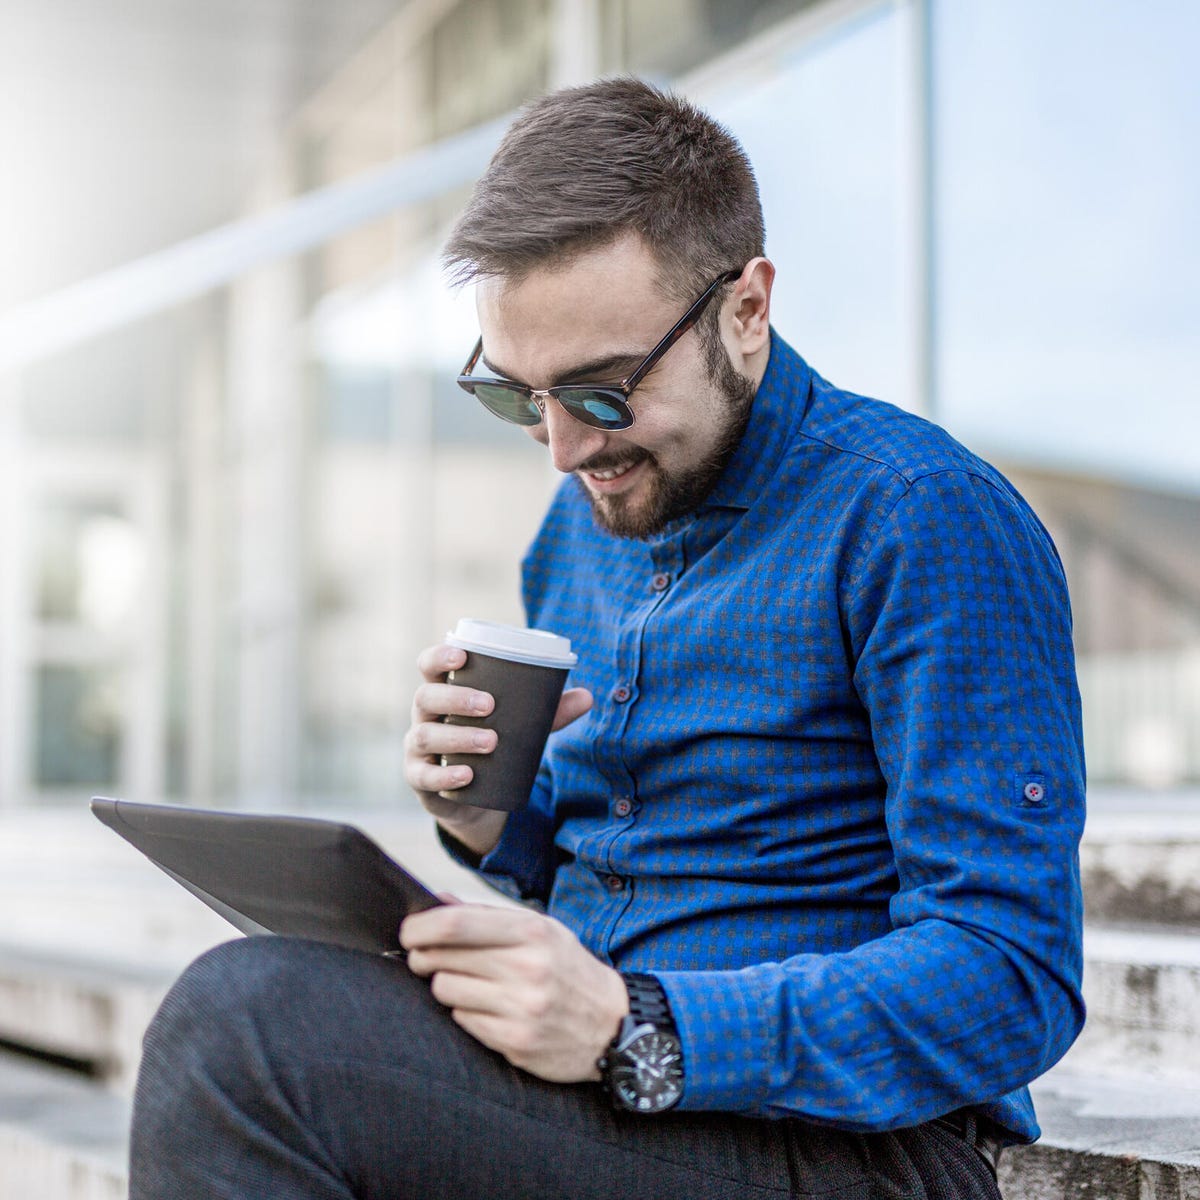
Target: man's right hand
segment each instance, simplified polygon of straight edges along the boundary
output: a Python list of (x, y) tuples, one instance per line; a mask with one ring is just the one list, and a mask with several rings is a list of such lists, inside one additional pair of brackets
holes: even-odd
[[(499, 841), (508, 813), (470, 806), (454, 795), (474, 777), (470, 766), (441, 766), (441, 755), (488, 754), (496, 747), (497, 735), (494, 730), (468, 725), (444, 723), (445, 715), (483, 717), (492, 712), (494, 701), (489, 693), (445, 682), (448, 672), (465, 666), (466, 652), (457, 647), (441, 644), (423, 650), (416, 663), (424, 680), (414, 695), (410, 728), (405, 741), (405, 777), (423, 805), (446, 831), (478, 855), (487, 854)], [(564, 691), (552, 726), (556, 731), (590, 710), (594, 699), (586, 689), (576, 688)]]

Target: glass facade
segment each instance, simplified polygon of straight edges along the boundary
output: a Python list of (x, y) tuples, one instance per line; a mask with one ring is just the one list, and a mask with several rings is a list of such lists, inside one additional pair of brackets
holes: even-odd
[[(1193, 213), (1200, 205), (1200, 94), (1186, 50), (1199, 33), (1195, 6), (975, 1), (931, 2), (931, 75), (920, 77), (921, 32), (912, 3), (780, 0), (741, 4), (596, 0), (583, 41), (566, 46), (558, 24), (571, 6), (544, 0), (465, 0), (413, 8), (353, 57), (295, 117), (258, 181), (247, 211), (283, 210), (296, 195), (345, 181), (505, 113), (573, 72), (631, 70), (680, 87), (739, 135), (758, 171), (776, 280), (774, 324), (817, 369), (840, 385), (931, 414), (1013, 475), (1055, 534), (1072, 581), (1093, 780), (1163, 787), (1200, 779), (1200, 405), (1195, 404), (1200, 253)], [(402, 802), (401, 761), (417, 652), (464, 615), (520, 619), (517, 564), (555, 480), (540, 447), (489, 416), (452, 382), (477, 333), (471, 296), (447, 290), (436, 254), (466, 192), (452, 182), (434, 199), (343, 230), (308, 252), (247, 271), (219, 292), (29, 366), (1, 389), (0, 451), (10, 503), (0, 524), (0, 606), (3, 803), (52, 801), (98, 787), (138, 796), (275, 807)]]
[(106, 791), (120, 784), (123, 775), (121, 759), (123, 746), (126, 702), (121, 693), (122, 676), (117, 668), (43, 664), (37, 667), (35, 717), (36, 740), (34, 784), (42, 790), (72, 789)]
[[(773, 295), (773, 323), (818, 370), (844, 387), (916, 408), (914, 348), (908, 321), (916, 285), (907, 251), (912, 232), (903, 225), (910, 206), (907, 162), (912, 153), (911, 99), (906, 88), (906, 15), (894, 6), (879, 6), (814, 38), (778, 42), (766, 58), (725, 81), (719, 72), (709, 72), (695, 98), (728, 126), (745, 146), (759, 180), (767, 232), (767, 253), (779, 269)], [(781, 137), (780, 113), (796, 114), (794, 127)]]
[(1200, 369), (1200, 324), (1200, 160), (1200, 79), (1194, 67), (1200, 41), (1200, 7), (1184, 2), (1091, 4), (1076, 0), (1047, 5), (1025, 0), (1001, 4), (965, 0), (937, 5), (935, 54), (939, 167), (940, 416), (965, 436), (1019, 461), (1193, 490), (1200, 481), (1200, 414), (1195, 385)]

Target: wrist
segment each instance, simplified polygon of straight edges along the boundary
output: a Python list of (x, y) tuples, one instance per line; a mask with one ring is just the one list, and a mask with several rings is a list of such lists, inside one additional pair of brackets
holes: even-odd
[(627, 995), (628, 1011), (620, 1020), (615, 1036), (596, 1066), (616, 1107), (637, 1113), (650, 1114), (665, 1112), (679, 1103), (683, 1093), (684, 1067), (681, 1043), (666, 993), (656, 976), (637, 973), (625, 973), (622, 977)]
[(603, 1077), (599, 1066), (613, 1041), (615, 1033), (619, 1033), (623, 1020), (629, 1013), (629, 996), (623, 975), (611, 968), (606, 968), (605, 985), (595, 991), (599, 1004), (599, 1012), (596, 1020), (592, 1022), (592, 1034), (589, 1046), (590, 1060), (594, 1065), (589, 1078), (593, 1081), (600, 1081)]
[[(477, 809), (469, 813), (434, 813), (435, 821), (444, 834), (450, 837), (480, 860), (493, 850), (499, 842), (509, 813), (492, 810)], [(457, 808), (468, 807), (458, 803)]]

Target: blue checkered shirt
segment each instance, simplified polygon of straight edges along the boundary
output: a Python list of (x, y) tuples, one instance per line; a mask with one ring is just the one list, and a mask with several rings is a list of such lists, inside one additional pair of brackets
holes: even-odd
[(481, 871), (511, 893), (544, 903), (602, 962), (661, 978), (681, 1034), (686, 1074), (683, 1108), (793, 1117), (864, 1132), (906, 1126), (972, 1105), (1025, 1141), (1039, 1133), (1026, 1085), (1063, 1055), (1081, 1027), (1081, 902), (1077, 854), (1084, 813), (1084, 771), (1068, 599), (1060, 562), (1043, 526), (1000, 474), (926, 420), (832, 387), (776, 335), (744, 440), (707, 501), (652, 541), (620, 539), (597, 529), (574, 481), (563, 482), (523, 566), (529, 624), (569, 635), (580, 659), (570, 681), (595, 693), (593, 711), (552, 738), (530, 805), (512, 817)]

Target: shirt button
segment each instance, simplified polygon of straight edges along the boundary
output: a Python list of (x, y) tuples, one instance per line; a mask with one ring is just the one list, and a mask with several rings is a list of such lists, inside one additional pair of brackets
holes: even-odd
[(1044, 788), (1040, 783), (1030, 781), (1026, 784), (1023, 791), (1024, 796), (1030, 803), (1040, 803), (1044, 797)]
[(606, 876), (604, 881), (606, 889), (611, 893), (615, 894), (621, 892), (624, 887), (624, 880), (618, 875), (613, 874)]
[(655, 591), (660, 592), (666, 590), (670, 583), (671, 579), (669, 573), (659, 572), (654, 575), (652, 579), (652, 586)]
[(631, 691), (626, 685), (619, 685), (612, 691), (612, 699), (618, 703), (625, 703), (630, 699)]
[(619, 817), (627, 817), (632, 811), (632, 801), (627, 797), (621, 797), (614, 803), (614, 812)]

